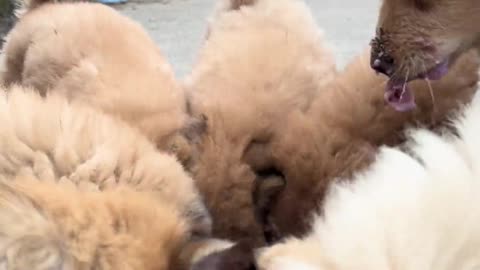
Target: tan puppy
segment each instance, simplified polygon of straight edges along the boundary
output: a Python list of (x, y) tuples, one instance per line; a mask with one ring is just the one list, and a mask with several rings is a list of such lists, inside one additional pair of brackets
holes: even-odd
[(59, 92), (71, 99), (80, 100), (126, 121), (138, 128), (161, 149), (175, 152), (184, 163), (188, 163), (192, 150), (185, 135), (189, 138), (201, 124), (192, 122), (187, 116), (185, 94), (176, 81), (172, 70), (160, 50), (139, 24), (104, 5), (92, 3), (52, 3), (42, 0), (25, 0), (20, 19), (7, 37), (3, 55), (3, 67), (0, 67), (0, 75), (5, 85), (19, 84), (35, 88), (43, 95), (48, 91)]
[(125, 187), (140, 192), (145, 196), (158, 200), (160, 204), (170, 204), (176, 207), (178, 211), (191, 225), (193, 233), (200, 235), (209, 235), (211, 228), (210, 217), (192, 180), (173, 156), (159, 152), (146, 138), (123, 122), (103, 114), (89, 107), (76, 103), (70, 104), (61, 94), (53, 93), (43, 98), (32, 90), (14, 87), (5, 94), (4, 88), (0, 100), (0, 120), (2, 124), (0, 131), (0, 176), (12, 178), (25, 177), (74, 186), (81, 190), (109, 190)]
[(173, 266), (176, 254), (188, 236), (189, 224), (178, 212), (178, 208), (165, 201), (159, 205), (158, 200), (139, 192), (126, 188), (101, 192), (83, 192), (71, 187), (61, 186), (53, 182), (29, 177), (12, 178), (3, 176), (0, 182), (0, 251), (3, 269), (29, 269), (34, 270), (57, 269), (83, 270), (92, 269), (117, 270), (133, 270), (137, 269), (154, 270), (178, 269)]
[(210, 26), (209, 34), (198, 60), (186, 84), (191, 100), (191, 108), (194, 115), (206, 115), (208, 119), (208, 130), (200, 144), (201, 159), (193, 169), (194, 176), (214, 218), (214, 232), (216, 236), (236, 239), (247, 237), (256, 242), (265, 242), (262, 230), (255, 218), (251, 192), (256, 184), (257, 175), (243, 159), (248, 148), (263, 145), (273, 135), (272, 130), (276, 125), (284, 123), (285, 115), (292, 110), (306, 111), (310, 106), (311, 101), (326, 84), (333, 79), (336, 72), (332, 55), (324, 43), (322, 35), (305, 4), (298, 0), (267, 0), (249, 1), (225, 0), (220, 2)]
[(392, 78), (386, 88), (386, 98), (397, 110), (407, 110), (414, 107), (414, 95), (408, 87), (407, 82), (417, 79), (426, 79), (435, 80), (444, 76), (455, 61), (463, 52), (473, 47), (479, 48), (480, 42), (480, 2), (473, 0), (383, 0), (378, 21), (377, 35), (372, 44), (371, 64), (374, 69)]

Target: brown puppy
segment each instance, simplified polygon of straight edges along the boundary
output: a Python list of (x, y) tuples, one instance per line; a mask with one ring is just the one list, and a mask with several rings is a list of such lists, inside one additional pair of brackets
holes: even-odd
[(48, 90), (61, 93), (73, 100), (80, 100), (126, 121), (138, 128), (161, 149), (176, 153), (183, 163), (188, 163), (192, 150), (189, 140), (195, 132), (200, 131), (202, 125), (187, 116), (185, 93), (176, 81), (172, 69), (154, 42), (139, 24), (104, 5), (92, 3), (48, 3), (56, 1), (40, 0), (24, 0), (23, 7), (18, 13), (23, 14), (7, 37), (0, 73), (0, 80), (7, 86), (15, 84), (32, 87), (44, 95)]
[(478, 55), (473, 51), (459, 59), (447, 76), (441, 80), (432, 84), (433, 89), (437, 89), (433, 100), (427, 83), (419, 81), (412, 84), (412, 88), (417, 92), (417, 109), (404, 113), (397, 112), (384, 103), (382, 89), (386, 83), (386, 79), (375, 75), (369, 67), (369, 59), (367, 50), (363, 55), (354, 60), (330, 85), (325, 88), (313, 103), (310, 110), (305, 113), (299, 111), (289, 114), (274, 134), (267, 149), (271, 152), (265, 157), (272, 160), (273, 167), (282, 172), (287, 184), (276, 200), (271, 210), (269, 219), (280, 235), (301, 235), (307, 231), (312, 210), (322, 205), (323, 199), (329, 186), (339, 178), (348, 177), (367, 166), (374, 160), (377, 147), (383, 145), (397, 145), (403, 142), (405, 128), (412, 126), (420, 126), (432, 129), (442, 127), (442, 122), (464, 104), (470, 101), (477, 88), (479, 61)]
[[(355, 172), (372, 162), (377, 146), (385, 143), (396, 144), (401, 142), (404, 128), (415, 123), (436, 126), (461, 104), (469, 101), (477, 82), (478, 57), (474, 52), (462, 60), (448, 77), (432, 85), (436, 92), (433, 101), (427, 83), (416, 84), (416, 90), (422, 93), (417, 110), (407, 114), (399, 114), (384, 104), (381, 90), (387, 81), (375, 75), (369, 67), (367, 53), (357, 59), (338, 77), (330, 56), (318, 35), (318, 29), (303, 2), (298, 0), (257, 0), (226, 3), (219, 9), (210, 25), (210, 33), (188, 83), (193, 113), (208, 115), (208, 130), (200, 144), (201, 160), (194, 166), (193, 174), (213, 216), (215, 236), (237, 240), (249, 238), (258, 243), (273, 241), (285, 235), (305, 232), (310, 214), (322, 201), (324, 191), (335, 178)], [(248, 3), (242, 6), (237, 2)]]
[(480, 2), (473, 0), (383, 0), (379, 16), (377, 28), (377, 36), (372, 42), (371, 67), (378, 71), (385, 74), (391, 78), (386, 90), (386, 98), (397, 110), (408, 110), (414, 106), (414, 97), (407, 85), (409, 81), (423, 78), (433, 80), (439, 79), (446, 74), (451, 66), (462, 53), (470, 48), (480, 46)]
[[(305, 111), (310, 107), (311, 101), (325, 85), (333, 79), (336, 72), (332, 54), (325, 46), (322, 35), (308, 9), (301, 0), (260, 0), (256, 1), (234, 0), (222, 0), (210, 26), (209, 35), (200, 54), (199, 59), (186, 83), (191, 100), (191, 109), (194, 116), (206, 115), (208, 119), (207, 135), (202, 138), (199, 149), (201, 157), (192, 170), (199, 187), (214, 218), (214, 235), (230, 239), (250, 238), (254, 242), (264, 243), (263, 232), (255, 217), (252, 193), (257, 179), (263, 178), (263, 174), (255, 172), (244, 160), (245, 152), (250, 148), (259, 149), (271, 138), (273, 126), (284, 123), (286, 113), (295, 110)], [(260, 200), (261, 204), (269, 203)], [(262, 163), (263, 159), (257, 161)]]

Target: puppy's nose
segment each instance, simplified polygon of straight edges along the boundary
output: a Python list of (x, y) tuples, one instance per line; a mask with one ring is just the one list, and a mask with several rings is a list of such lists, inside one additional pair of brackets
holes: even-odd
[(371, 62), (371, 67), (377, 72), (390, 76), (392, 75), (394, 66), (394, 60), (392, 57), (384, 55), (378, 56), (373, 58)]

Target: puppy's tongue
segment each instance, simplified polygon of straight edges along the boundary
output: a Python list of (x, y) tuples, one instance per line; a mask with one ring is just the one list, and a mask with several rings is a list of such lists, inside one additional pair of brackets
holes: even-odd
[(449, 62), (448, 59), (444, 61), (437, 64), (435, 67), (425, 74), (423, 76), (431, 80), (439, 80), (448, 73)]
[(384, 96), (386, 102), (392, 106), (396, 110), (402, 112), (408, 111), (414, 109), (416, 106), (414, 96), (406, 82), (396, 82), (389, 80), (387, 84), (386, 89)]

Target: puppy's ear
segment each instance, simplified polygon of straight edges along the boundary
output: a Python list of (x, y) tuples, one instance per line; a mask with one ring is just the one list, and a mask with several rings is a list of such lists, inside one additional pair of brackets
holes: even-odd
[(192, 266), (191, 270), (254, 270), (256, 269), (255, 265), (253, 247), (248, 241), (242, 241), (227, 249), (213, 253), (207, 256)]

